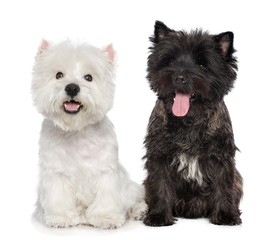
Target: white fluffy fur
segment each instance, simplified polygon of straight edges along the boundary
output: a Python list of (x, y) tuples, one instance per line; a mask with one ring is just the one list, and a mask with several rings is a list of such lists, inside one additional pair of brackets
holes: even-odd
[[(109, 46), (103, 50), (87, 45), (73, 45), (69, 40), (54, 46), (43, 40), (37, 55), (33, 71), (32, 91), (34, 103), (37, 108), (45, 117), (42, 127), (40, 141), (40, 177), (37, 206), (35, 215), (48, 226), (55, 227), (66, 227), (81, 224), (88, 224), (101, 228), (116, 228), (122, 226), (128, 218), (140, 219), (146, 209), (143, 187), (133, 182), (129, 179), (125, 170), (118, 161), (118, 147), (112, 123), (106, 116), (107, 111), (112, 107), (114, 91), (115, 86), (113, 82), (114, 56), (113, 48)], [(71, 82), (79, 85), (80, 91), (74, 99), (80, 101), (84, 107), (76, 114), (67, 114), (63, 108), (63, 102), (70, 100), (65, 91), (65, 86)], [(86, 74), (90, 74), (94, 77), (92, 82), (88, 82), (83, 78)], [(57, 72), (62, 72), (64, 77), (60, 79), (55, 78)]]
[(179, 160), (179, 165), (177, 171), (181, 173), (183, 178), (188, 181), (192, 180), (193, 181), (198, 181), (196, 182), (200, 185), (202, 185), (203, 181), (203, 176), (200, 170), (198, 162), (198, 159), (194, 157), (191, 157), (185, 154), (180, 154), (177, 158), (176, 156), (171, 164), (171, 165), (175, 165)]

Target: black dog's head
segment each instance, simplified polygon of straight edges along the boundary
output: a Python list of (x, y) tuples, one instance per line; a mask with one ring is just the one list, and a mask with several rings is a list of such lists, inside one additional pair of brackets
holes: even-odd
[(222, 100), (224, 95), (230, 91), (236, 78), (236, 72), (237, 68), (236, 59), (233, 55), (235, 51), (233, 47), (233, 38), (234, 36), (232, 32), (226, 32), (216, 35), (211, 35), (201, 30), (196, 30), (189, 33), (182, 31), (175, 31), (169, 28), (161, 22), (156, 20), (154, 34), (150, 39), (153, 45), (150, 49), (151, 53), (148, 59), (148, 80), (153, 91), (155, 91), (160, 98), (168, 98), (175, 99), (172, 108), (174, 116), (185, 116), (188, 112), (190, 106), (194, 101), (205, 102), (215, 104)]

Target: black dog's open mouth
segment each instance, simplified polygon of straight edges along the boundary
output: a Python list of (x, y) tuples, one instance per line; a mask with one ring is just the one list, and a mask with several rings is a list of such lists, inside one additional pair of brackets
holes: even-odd
[(189, 94), (180, 92), (176, 92), (175, 95), (173, 104), (172, 109), (173, 114), (178, 117), (182, 117), (186, 116), (188, 112), (190, 107), (190, 103), (194, 100), (195, 100), (196, 96), (193, 94)]
[(63, 104), (64, 109), (66, 113), (74, 114), (78, 113), (83, 106), (80, 102), (72, 100), (68, 101), (65, 101)]
[[(193, 101), (197, 99), (199, 97), (197, 96), (196, 95), (192, 93), (193, 94), (189, 94), (190, 96), (190, 101)], [(175, 100), (176, 93), (174, 93), (173, 96), (173, 100)]]

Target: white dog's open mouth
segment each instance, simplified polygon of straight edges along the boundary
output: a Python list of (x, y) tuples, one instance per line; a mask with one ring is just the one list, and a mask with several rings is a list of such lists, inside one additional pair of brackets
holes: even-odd
[(68, 101), (66, 101), (63, 103), (64, 109), (66, 113), (74, 114), (78, 113), (83, 106), (80, 102), (72, 100)]

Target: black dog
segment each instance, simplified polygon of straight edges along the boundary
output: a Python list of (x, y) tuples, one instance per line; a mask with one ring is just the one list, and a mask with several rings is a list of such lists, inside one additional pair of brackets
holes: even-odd
[(151, 53), (148, 59), (148, 80), (153, 91), (158, 95), (158, 99), (151, 115), (148, 127), (148, 131), (145, 141), (145, 146), (147, 150), (145, 168), (147, 169), (148, 175), (144, 183), (146, 191), (146, 199), (149, 209), (143, 223), (150, 226), (164, 226), (174, 224), (174, 217), (195, 218), (205, 217), (210, 219), (211, 223), (221, 225), (236, 225), (241, 224), (239, 205), (242, 194), (242, 179), (235, 167), (235, 154), (236, 150), (230, 117), (223, 98), (231, 89), (236, 78), (237, 62), (233, 55), (235, 51), (233, 47), (233, 32), (225, 32), (218, 35), (211, 35), (200, 30), (189, 32), (171, 30), (161, 22), (157, 21), (155, 25), (154, 35), (150, 39), (153, 45), (150, 49)]

